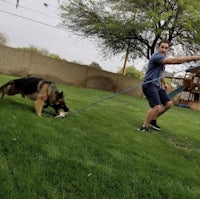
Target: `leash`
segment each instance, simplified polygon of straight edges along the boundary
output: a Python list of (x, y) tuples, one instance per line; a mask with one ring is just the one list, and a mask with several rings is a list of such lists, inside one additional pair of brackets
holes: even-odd
[[(80, 108), (74, 111), (70, 112), (67, 116), (70, 116), (71, 115), (79, 112), (95, 105), (106, 100), (122, 94), (134, 89), (140, 86), (156, 81), (161, 79), (162, 78), (164, 77), (162, 76), (157, 78), (156, 78), (152, 80), (148, 81), (147, 82), (138, 84), (128, 88), (124, 90), (118, 92), (111, 95), (98, 100), (90, 104), (83, 106)], [(179, 73), (187, 70), (180, 70), (182, 71), (178, 71), (174, 74)]]
[(152, 80), (148, 81), (144, 83), (137, 84), (124, 90), (118, 92), (111, 95), (98, 100), (90, 104), (83, 106), (80, 108), (66, 115), (68, 116), (79, 112), (86, 109), (99, 103), (114, 97), (120, 95), (136, 88), (143, 85), (150, 83), (154, 81), (159, 80), (164, 77), (158, 77), (160, 78), (156, 78)]
[[(156, 78), (152, 80), (148, 81), (144, 83), (143, 82), (139, 84), (137, 84), (124, 90), (120, 91), (106, 97), (100, 99), (90, 104), (83, 106), (80, 108), (67, 114), (67, 116), (70, 116), (71, 115), (79, 112), (95, 105), (109, 99), (122, 94), (134, 89), (143, 85), (145, 85), (149, 83), (151, 83), (155, 81), (159, 80), (164, 77), (162, 76), (157, 78)], [(178, 71), (175, 73), (173, 74), (175, 74), (186, 71), (185, 68), (184, 70)]]

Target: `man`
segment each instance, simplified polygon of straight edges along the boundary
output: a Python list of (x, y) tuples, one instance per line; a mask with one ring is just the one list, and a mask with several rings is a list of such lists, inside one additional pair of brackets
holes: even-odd
[(193, 56), (177, 57), (171, 58), (166, 56), (166, 54), (169, 48), (169, 41), (167, 40), (162, 40), (158, 45), (158, 51), (152, 55), (152, 56), (149, 61), (146, 73), (142, 84), (142, 88), (151, 108), (149, 110), (146, 115), (146, 116), (145, 120), (143, 124), (138, 130), (144, 132), (148, 132), (148, 126), (150, 125), (156, 130), (161, 130), (159, 125), (158, 127), (157, 122), (157, 118), (165, 112), (172, 107), (172, 102), (169, 97), (167, 93), (169, 90), (169, 88), (163, 76), (163, 73), (165, 69), (165, 64), (181, 64), (187, 62), (200, 60), (200, 56)]

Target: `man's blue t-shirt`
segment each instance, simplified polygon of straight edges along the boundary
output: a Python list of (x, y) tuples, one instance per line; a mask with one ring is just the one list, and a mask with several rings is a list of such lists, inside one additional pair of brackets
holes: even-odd
[(162, 63), (162, 62), (165, 58), (166, 56), (164, 54), (157, 52), (153, 54), (149, 61), (146, 73), (143, 81), (143, 85), (148, 82), (151, 81), (152, 81), (153, 84), (157, 86), (160, 86), (160, 78), (162, 77), (162, 73), (163, 73), (165, 69), (165, 65), (163, 64)]

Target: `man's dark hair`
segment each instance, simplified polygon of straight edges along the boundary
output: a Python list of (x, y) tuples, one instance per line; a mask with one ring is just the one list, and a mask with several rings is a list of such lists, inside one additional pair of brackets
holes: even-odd
[(165, 39), (161, 40), (158, 44), (158, 48), (162, 43), (167, 43), (170, 47), (170, 43), (169, 40)]

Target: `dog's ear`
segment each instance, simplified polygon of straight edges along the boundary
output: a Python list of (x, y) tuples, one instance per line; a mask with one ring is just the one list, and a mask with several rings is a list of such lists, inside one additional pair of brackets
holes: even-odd
[(58, 92), (56, 98), (59, 99), (63, 98), (64, 96), (63, 92), (58, 93), (60, 92)]

